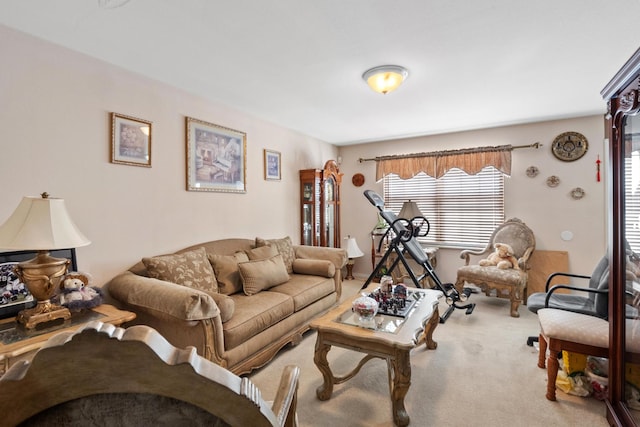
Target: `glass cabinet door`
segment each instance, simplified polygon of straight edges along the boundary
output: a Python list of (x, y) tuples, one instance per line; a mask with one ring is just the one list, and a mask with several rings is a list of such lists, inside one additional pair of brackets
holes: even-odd
[(303, 204), (303, 215), (302, 224), (303, 232), (302, 245), (313, 245), (313, 204)]
[[(638, 312), (640, 305), (640, 115), (626, 116), (622, 141), (622, 148), (624, 152), (623, 170), (624, 206), (620, 219), (623, 226), (623, 241), (625, 248), (624, 264), (626, 282), (625, 287), (625, 348), (640, 348), (640, 319)], [(636, 422), (640, 419), (638, 411), (640, 407), (640, 367), (636, 361), (630, 360), (630, 353), (626, 353), (624, 360), (625, 402)]]
[(325, 208), (324, 216), (325, 220), (324, 241), (326, 247), (336, 247), (335, 243), (335, 227), (336, 223), (335, 210), (335, 181), (330, 178), (325, 181), (324, 190), (325, 199), (324, 200), (324, 210)]

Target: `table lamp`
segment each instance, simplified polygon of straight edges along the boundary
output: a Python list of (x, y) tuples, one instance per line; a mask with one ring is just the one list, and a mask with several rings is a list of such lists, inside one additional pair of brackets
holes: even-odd
[[(424, 222), (423, 215), (415, 202), (409, 200), (404, 202), (399, 214), (398, 217), (406, 220), (411, 223), (412, 226), (414, 226), (413, 233), (414, 236), (418, 236), (420, 229)], [(415, 221), (413, 220), (419, 218)]]
[(347, 240), (346, 249), (347, 251), (348, 261), (346, 265), (347, 269), (347, 275), (345, 276), (345, 280), (353, 280), (354, 278), (352, 272), (354, 264), (354, 259), (363, 256), (364, 254), (358, 246), (355, 238), (349, 236), (344, 240)]
[(69, 319), (71, 315), (68, 309), (49, 301), (59, 288), (60, 282), (66, 273), (70, 260), (63, 258), (56, 258), (49, 255), (49, 250), (76, 248), (90, 244), (89, 240), (82, 234), (70, 218), (63, 199), (52, 198), (45, 192), (39, 197), (24, 197), (14, 212), (0, 228), (0, 249), (5, 250), (31, 250), (39, 252), (35, 258), (17, 264), (15, 268), (17, 275), (26, 286), (38, 303), (34, 308), (22, 310), (17, 317), (17, 321), (30, 329), (40, 323), (62, 318)]

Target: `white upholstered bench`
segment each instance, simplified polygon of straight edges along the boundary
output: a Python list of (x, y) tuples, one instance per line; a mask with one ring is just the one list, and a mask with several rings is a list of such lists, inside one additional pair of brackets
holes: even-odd
[[(539, 341), (540, 345), (538, 364), (539, 368), (545, 368), (545, 358), (548, 348), (549, 352), (546, 363), (548, 381), (546, 396), (548, 400), (556, 401), (556, 382), (559, 366), (557, 355), (561, 350), (600, 357), (609, 357), (609, 322), (597, 317), (557, 309), (545, 308), (537, 312), (541, 328)], [(626, 319), (626, 337), (628, 360), (635, 363), (640, 362), (640, 321), (636, 319)]]

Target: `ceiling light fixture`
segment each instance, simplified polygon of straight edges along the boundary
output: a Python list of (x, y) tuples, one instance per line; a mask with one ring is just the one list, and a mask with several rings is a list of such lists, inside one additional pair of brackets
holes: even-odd
[(373, 90), (382, 94), (386, 94), (398, 88), (408, 76), (408, 70), (403, 67), (395, 65), (385, 65), (372, 68), (365, 72), (362, 77)]

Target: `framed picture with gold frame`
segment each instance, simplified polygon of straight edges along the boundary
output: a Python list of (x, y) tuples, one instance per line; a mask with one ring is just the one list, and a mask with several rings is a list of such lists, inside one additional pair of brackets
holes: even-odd
[(264, 149), (264, 180), (281, 180), (281, 153), (277, 151), (272, 150)]
[(246, 193), (246, 133), (186, 116), (186, 129), (187, 191), (207, 191), (237, 193)]
[(146, 167), (151, 167), (152, 122), (145, 120), (115, 113), (111, 113), (111, 162), (117, 164), (121, 164)]

